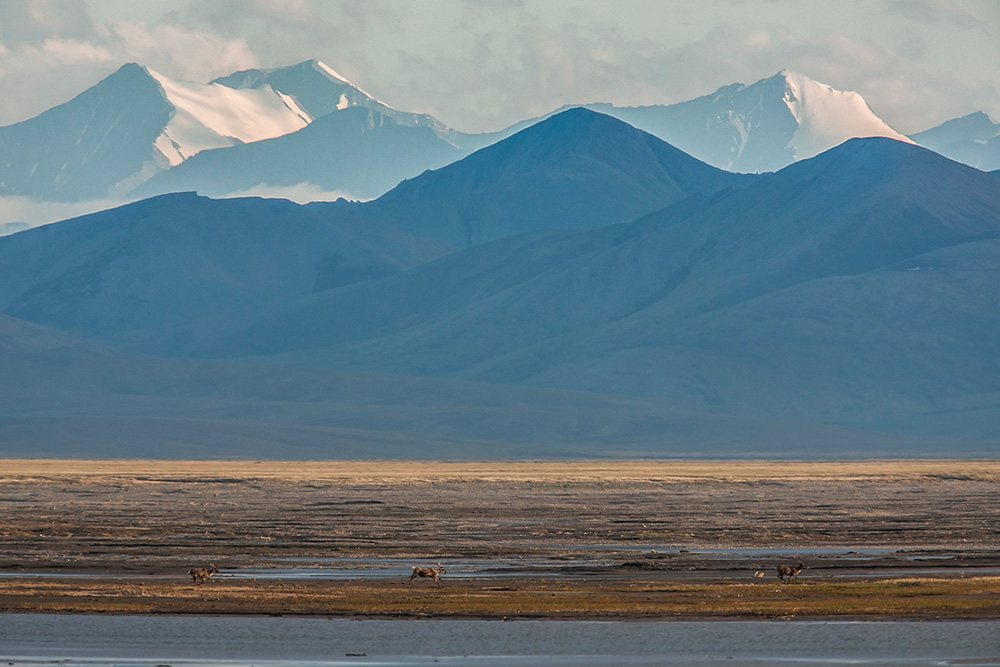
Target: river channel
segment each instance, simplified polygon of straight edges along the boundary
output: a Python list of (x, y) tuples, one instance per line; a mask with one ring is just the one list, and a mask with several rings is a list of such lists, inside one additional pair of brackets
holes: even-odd
[(474, 665), (494, 667), (513, 665), (777, 665), (792, 667), (800, 665), (953, 665), (1000, 666), (1000, 621), (853, 622), (837, 621), (519, 621), (327, 619), (323, 618), (16, 614), (0, 615), (0, 660), (12, 667), (237, 667), (253, 665), (259, 667), (321, 667), (337, 665)]

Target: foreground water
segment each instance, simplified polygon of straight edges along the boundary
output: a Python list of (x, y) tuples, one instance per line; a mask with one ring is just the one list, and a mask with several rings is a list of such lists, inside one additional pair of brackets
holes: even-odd
[(399, 620), (307, 619), (283, 617), (211, 617), (0, 614), (0, 660), (14, 667), (127, 667), (200, 667), (236, 667), (247, 665), (270, 667), (353, 665), (478, 665), (494, 667), (517, 665), (796, 665), (1000, 665), (1000, 621), (920, 622), (698, 621), (632, 622)]

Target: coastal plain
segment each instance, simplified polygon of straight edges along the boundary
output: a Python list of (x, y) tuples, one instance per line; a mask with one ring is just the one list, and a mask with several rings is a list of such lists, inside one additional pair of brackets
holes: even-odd
[[(864, 617), (901, 618), (1000, 619), (1000, 460), (779, 461), (694, 460), (473, 462), (331, 461), (122, 461), (4, 460), (0, 462), (0, 612), (200, 613), (391, 617), (528, 618)], [(439, 583), (425, 577), (407, 581), (413, 567), (444, 567)], [(205, 583), (194, 583), (188, 569), (213, 565), (221, 570)], [(777, 565), (806, 565), (792, 582), (778, 580)]]

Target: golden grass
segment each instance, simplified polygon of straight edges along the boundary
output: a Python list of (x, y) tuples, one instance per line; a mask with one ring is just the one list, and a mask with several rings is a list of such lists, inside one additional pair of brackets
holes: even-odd
[(25, 483), (57, 480), (81, 483), (188, 481), (210, 481), (222, 479), (249, 479), (299, 483), (307, 482), (342, 483), (373, 482), (391, 484), (470, 480), (510, 482), (624, 482), (651, 481), (664, 483), (704, 481), (735, 482), (779, 480), (844, 481), (882, 480), (887, 481), (929, 481), (950, 479), (1000, 481), (1000, 460), (735, 461), (729, 460), (471, 461), (454, 462), (428, 461), (200, 461), (0, 459), (0, 483)]
[(591, 583), (558, 581), (452, 582), (440, 587), (423, 582), (411, 585), (399, 582), (292, 582), (214, 581), (203, 585), (157, 580), (135, 583), (116, 581), (16, 580), (0, 581), (0, 612), (63, 612), (274, 614), (366, 616), (605, 618), (660, 618), (684, 616), (755, 617), (803, 616), (808, 617), (866, 616), (891, 617), (1000, 618), (1000, 577), (904, 579), (874, 582), (797, 582), (793, 584), (756, 583), (678, 584), (639, 582)]

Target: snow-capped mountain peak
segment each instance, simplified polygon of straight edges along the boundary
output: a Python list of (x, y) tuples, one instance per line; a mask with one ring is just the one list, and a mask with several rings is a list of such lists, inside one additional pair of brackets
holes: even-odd
[(315, 119), (332, 112), (352, 106), (362, 106), (375, 109), (386, 106), (373, 96), (360, 88), (329, 66), (317, 59), (312, 59), (287, 67), (264, 70), (244, 70), (225, 77), (215, 79), (212, 83), (240, 90), (249, 90), (267, 87), (294, 99), (297, 105)]
[(596, 105), (590, 108), (615, 116), (668, 142), (695, 157), (719, 168), (741, 172), (759, 172), (776, 171), (798, 160), (814, 156), (851, 138), (881, 136), (903, 141), (910, 141), (876, 116), (858, 93), (841, 91), (796, 72), (786, 69), (773, 76), (748, 85), (732, 83), (701, 97), (667, 106), (627, 107)]
[(327, 65), (321, 61), (317, 60), (309, 61), (314, 64), (314, 66), (326, 73), (332, 78), (345, 84), (354, 86), (354, 84)]
[(284, 135), (306, 126), (312, 119), (295, 101), (291, 96), (280, 94), (267, 85), (251, 89), (235, 89), (216, 83), (203, 84), (175, 81), (147, 67), (146, 71), (160, 86), (167, 101), (174, 109), (171, 119), (154, 144), (171, 165), (176, 165), (202, 150), (232, 146), (236, 141), (248, 143)]
[(872, 112), (861, 95), (852, 91), (841, 91), (796, 72), (786, 69), (775, 76), (784, 80), (785, 90), (783, 101), (797, 123), (797, 128), (788, 145), (794, 152), (795, 159), (805, 159), (816, 155), (851, 138), (862, 137), (887, 137), (913, 144), (910, 139), (894, 130)]
[[(311, 63), (320, 71), (326, 74), (335, 81), (341, 83), (354, 89), (372, 101), (381, 104), (385, 104), (366, 91), (344, 77), (332, 68), (319, 60), (312, 60)], [(338, 107), (339, 109), (346, 108), (346, 95), (342, 94), (341, 99), (345, 105), (344, 107)]]

